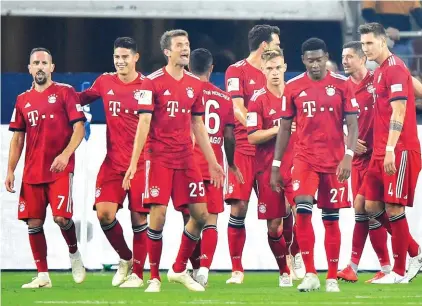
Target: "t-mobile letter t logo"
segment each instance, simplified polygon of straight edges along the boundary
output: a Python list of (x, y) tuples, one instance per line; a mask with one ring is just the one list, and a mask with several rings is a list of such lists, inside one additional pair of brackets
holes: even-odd
[(109, 109), (112, 113), (112, 116), (118, 116), (118, 114), (120, 111), (120, 105), (121, 103), (117, 101), (109, 101)]
[(167, 106), (167, 111), (170, 112), (170, 117), (175, 117), (175, 113), (179, 112), (178, 111), (178, 103), (179, 105), (178, 101), (168, 101)]
[(38, 118), (39, 120), (38, 112), (39, 111), (36, 110), (28, 112), (28, 117), (29, 121), (31, 124), (31, 126), (36, 126), (37, 124)]
[(303, 104), (304, 112), (307, 113), (307, 117), (313, 117), (313, 114), (316, 110), (315, 105), (315, 101), (305, 101), (307, 102), (303, 102)]

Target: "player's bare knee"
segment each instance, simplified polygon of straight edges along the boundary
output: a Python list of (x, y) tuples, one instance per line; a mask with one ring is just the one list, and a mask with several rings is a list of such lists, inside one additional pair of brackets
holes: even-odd
[(405, 209), (403, 206), (396, 204), (386, 204), (385, 207), (386, 212), (389, 218), (390, 217), (397, 216), (403, 213), (404, 213)]
[(365, 206), (364, 207), (367, 214), (371, 215), (375, 215), (383, 211), (384, 209), (383, 203), (382, 202), (374, 201), (370, 201), (366, 200), (365, 202)]
[(103, 210), (99, 211), (97, 209), (97, 214), (98, 220), (99, 220), (101, 225), (107, 225), (114, 221), (116, 217), (116, 213), (112, 211)]
[(206, 220), (206, 225), (216, 225), (217, 223), (218, 218), (218, 214), (208, 213), (207, 222)]
[(28, 219), (26, 223), (27, 223), (28, 227), (29, 228), (42, 227), (44, 223), (44, 220), (40, 219)]
[(237, 202), (233, 202), (231, 206), (231, 214), (236, 217), (246, 217), (247, 212), (248, 208), (248, 201), (235, 201)]
[(282, 218), (279, 218), (275, 219), (267, 220), (267, 224), (268, 234), (273, 237), (278, 236), (281, 234), (282, 230)]
[(354, 206), (355, 214), (366, 214), (365, 205), (365, 198), (361, 195), (357, 195), (354, 201)]
[(147, 223), (147, 214), (143, 213), (136, 212), (132, 211), (131, 214), (131, 220), (132, 226), (139, 226)]
[(65, 227), (68, 223), (69, 221), (70, 220), (63, 217), (57, 216), (54, 217), (54, 222), (61, 227)]

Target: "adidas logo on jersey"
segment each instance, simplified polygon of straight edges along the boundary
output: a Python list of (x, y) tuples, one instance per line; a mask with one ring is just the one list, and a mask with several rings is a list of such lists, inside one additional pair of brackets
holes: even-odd
[(272, 115), (276, 113), (277, 112), (273, 109), (271, 109), (269, 113), (269, 115)]
[(252, 85), (256, 84), (254, 80), (252, 78), (249, 83), (251, 85)]
[(170, 90), (166, 90), (163, 95), (166, 96), (167, 96), (172, 94), (168, 91)]
[(304, 91), (302, 91), (299, 96), (300, 97), (308, 96), (307, 95), (305, 91)]
[(112, 89), (106, 94), (109, 95), (114, 95), (114, 93)]
[(26, 108), (27, 108), (31, 106), (31, 105), (28, 101), (27, 104), (23, 107)]

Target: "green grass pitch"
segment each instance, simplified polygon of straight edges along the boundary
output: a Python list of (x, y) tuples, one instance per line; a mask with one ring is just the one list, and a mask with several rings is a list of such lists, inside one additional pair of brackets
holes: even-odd
[(199, 293), (190, 292), (181, 285), (168, 283), (164, 271), (162, 275), (163, 281), (161, 294), (148, 294), (144, 292), (145, 287), (137, 289), (125, 289), (115, 288), (111, 286), (112, 273), (90, 272), (83, 284), (78, 285), (74, 284), (70, 272), (56, 272), (50, 273), (54, 288), (33, 290), (20, 288), (22, 284), (30, 281), (36, 272), (2, 272), (1, 277), (1, 306), (60, 305), (295, 305), (299, 306), (306, 305), (393, 305), (397, 306), (410, 305), (422, 305), (422, 274), (410, 284), (384, 285), (377, 285), (365, 284), (364, 281), (370, 278), (373, 274), (360, 274), (360, 279), (358, 283), (340, 283), (341, 293), (325, 293), (325, 286), (324, 273), (320, 273), (321, 285), (320, 291), (308, 293), (301, 293), (296, 290), (297, 281), (294, 288), (278, 288), (278, 273), (265, 273), (247, 272), (244, 284), (240, 285), (226, 285), (225, 282), (230, 273), (211, 273), (207, 290)]

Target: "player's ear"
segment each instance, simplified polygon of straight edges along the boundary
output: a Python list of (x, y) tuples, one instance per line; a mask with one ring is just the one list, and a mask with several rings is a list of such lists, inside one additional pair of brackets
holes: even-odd
[(211, 65), (209, 72), (210, 76), (213, 70), (214, 66), (214, 65)]
[(283, 68), (283, 72), (284, 74), (287, 70), (287, 63), (284, 63)]
[(28, 71), (30, 75), (31, 73), (31, 66), (32, 65), (28, 64)]
[(140, 58), (140, 53), (136, 52), (134, 58), (135, 56), (135, 62), (139, 62), (138, 61)]
[(167, 49), (164, 49), (164, 53), (166, 57), (170, 57), (171, 51)]
[(53, 62), (51, 65), (50, 73), (54, 72), (55, 66), (55, 65)]

